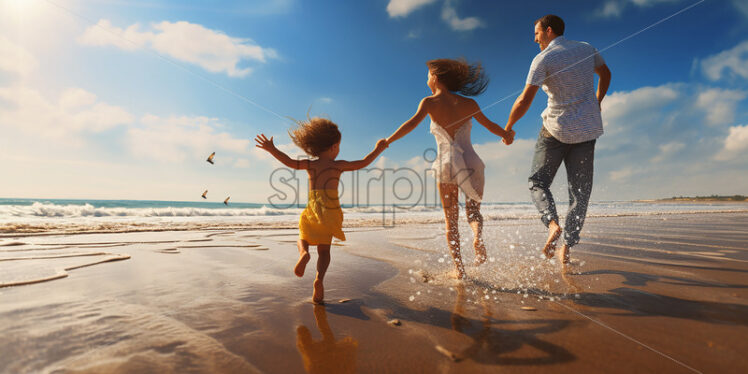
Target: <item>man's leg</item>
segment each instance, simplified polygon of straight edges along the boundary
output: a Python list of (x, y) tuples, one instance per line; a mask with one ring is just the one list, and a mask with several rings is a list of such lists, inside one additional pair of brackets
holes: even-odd
[(595, 140), (572, 145), (564, 160), (566, 168), (567, 174), (569, 193), (569, 209), (566, 218), (564, 237), (564, 245), (561, 252), (563, 262), (567, 264), (569, 260), (570, 248), (579, 242), (579, 238), (585, 219), (593, 184), (594, 160), (594, 156)]
[(543, 251), (548, 258), (552, 257), (555, 250), (555, 242), (561, 233), (561, 229), (558, 223), (558, 217), (554, 200), (550, 190), (551, 184), (560, 165), (563, 160), (568, 145), (560, 142), (551, 136), (543, 129), (537, 140), (529, 179), (529, 187), (532, 199), (536, 207), (540, 213), (542, 222), (549, 228), (549, 235)]

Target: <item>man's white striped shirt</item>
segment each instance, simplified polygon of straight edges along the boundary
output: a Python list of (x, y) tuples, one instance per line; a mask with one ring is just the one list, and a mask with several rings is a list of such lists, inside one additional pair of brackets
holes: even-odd
[(541, 115), (544, 127), (559, 141), (569, 144), (579, 143), (595, 139), (603, 134), (602, 120), (594, 86), (594, 69), (605, 64), (597, 50), (588, 43), (568, 40), (562, 36), (558, 36), (550, 42), (547, 48), (539, 53), (533, 60), (525, 84), (540, 86), (548, 96), (547, 106)]

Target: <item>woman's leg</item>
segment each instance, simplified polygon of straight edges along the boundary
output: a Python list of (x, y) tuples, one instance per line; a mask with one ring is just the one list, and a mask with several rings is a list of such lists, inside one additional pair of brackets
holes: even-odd
[(465, 272), (461, 256), (460, 247), (460, 240), (458, 226), (459, 205), (458, 204), (458, 188), (456, 184), (445, 184), (439, 183), (439, 189), (442, 205), (444, 210), (446, 226), (446, 233), (447, 243), (457, 271), (456, 279), (464, 279)]
[(478, 265), (485, 263), (487, 258), (486, 251), (482, 235), (483, 223), (483, 218), (480, 212), (480, 202), (467, 198), (466, 199), (466, 213), (468, 222), (474, 233), (474, 244), (473, 242), (475, 253), (475, 264)]

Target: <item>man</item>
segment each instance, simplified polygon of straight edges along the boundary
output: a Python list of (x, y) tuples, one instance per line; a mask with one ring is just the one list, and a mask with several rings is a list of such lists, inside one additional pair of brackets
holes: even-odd
[[(608, 89), (611, 77), (610, 71), (596, 49), (587, 43), (568, 40), (563, 37), (565, 24), (559, 16), (547, 15), (535, 21), (534, 29), (535, 41), (542, 51), (533, 59), (523, 92), (515, 101), (507, 122), (506, 131), (511, 131), (512, 126), (527, 112), (540, 86), (548, 96), (547, 108), (542, 112), (543, 125), (537, 141), (529, 179), (529, 186), (533, 200), (549, 233), (543, 252), (549, 258), (553, 257), (556, 247), (556, 241), (562, 233), (550, 186), (561, 163), (565, 164), (568, 180), (570, 204), (564, 228), (564, 242), (559, 254), (564, 264), (569, 262), (570, 247), (578, 243), (592, 189), (595, 140), (603, 134), (600, 104)], [(599, 76), (597, 91), (594, 90), (594, 73)], [(504, 143), (511, 144), (511, 138)]]

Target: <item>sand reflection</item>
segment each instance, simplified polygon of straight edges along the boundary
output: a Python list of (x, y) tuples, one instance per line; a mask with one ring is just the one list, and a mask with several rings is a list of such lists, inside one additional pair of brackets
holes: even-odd
[[(485, 365), (548, 365), (572, 361), (577, 358), (563, 347), (545, 340), (540, 337), (561, 331), (568, 326), (569, 321), (565, 320), (537, 318), (517, 319), (496, 319), (492, 311), (491, 304), (485, 297), (479, 296), (471, 301), (473, 292), (463, 285), (455, 286), (457, 295), (450, 320), (452, 329), (471, 339), (468, 344), (456, 344), (449, 342), (443, 342), (454, 361), (470, 360)], [(480, 305), (478, 310), (469, 310), (472, 305)], [(442, 351), (446, 356), (447, 352)]]
[(305, 369), (308, 373), (352, 373), (356, 372), (356, 354), (359, 342), (351, 337), (345, 337), (340, 340), (336, 340), (332, 330), (328, 323), (325, 307), (321, 305), (314, 305), (314, 314), (317, 327), (322, 337), (320, 340), (313, 340), (310, 330), (305, 326), (301, 325), (297, 327), (297, 348), (302, 357), (303, 362)]

